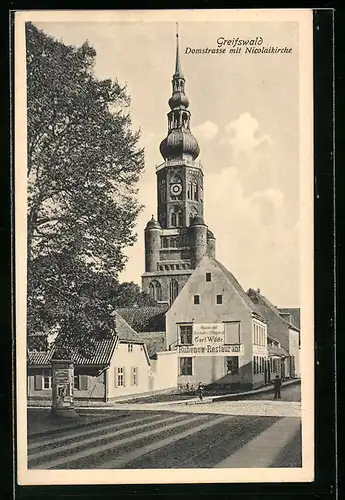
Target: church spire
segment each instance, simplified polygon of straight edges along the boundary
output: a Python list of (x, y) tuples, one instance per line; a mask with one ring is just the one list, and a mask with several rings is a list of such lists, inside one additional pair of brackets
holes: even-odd
[(195, 160), (198, 156), (200, 151), (197, 141), (190, 131), (190, 126), (191, 114), (189, 110), (189, 101), (185, 93), (185, 79), (182, 73), (179, 48), (179, 36), (178, 23), (176, 23), (176, 51), (175, 72), (172, 79), (172, 95), (168, 102), (170, 109), (168, 116), (168, 136), (160, 143), (160, 151), (164, 160), (181, 159), (190, 159)]
[(176, 56), (175, 71), (174, 78), (183, 78), (183, 75), (181, 70), (181, 66), (179, 50), (179, 25), (177, 21), (176, 26)]

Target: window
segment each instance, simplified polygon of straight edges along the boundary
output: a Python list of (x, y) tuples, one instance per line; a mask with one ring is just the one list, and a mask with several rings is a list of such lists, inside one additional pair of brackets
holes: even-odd
[(74, 389), (76, 390), (80, 390), (80, 385), (79, 376), (77, 375), (78, 376), (74, 376)]
[(128, 352), (133, 352), (133, 344), (128, 344)]
[(190, 182), (189, 181), (187, 191), (188, 195), (188, 199), (191, 199), (192, 197), (192, 183)]
[(163, 248), (167, 248), (168, 246), (168, 239), (166, 238), (162, 238), (162, 246)]
[(43, 389), (51, 389), (52, 387), (52, 377), (51, 370), (43, 370)]
[(233, 356), (231, 357), (227, 357), (226, 360), (226, 367), (227, 373), (233, 375), (237, 375), (239, 370), (239, 359), (237, 356)]
[(160, 184), (160, 198), (162, 202), (165, 202), (166, 200), (166, 189), (165, 182), (163, 179)]
[(171, 218), (171, 226), (174, 227), (178, 227), (183, 225), (183, 221), (182, 212), (178, 206), (177, 206), (173, 208), (170, 216)]
[(184, 344), (191, 345), (192, 343), (192, 325), (181, 325), (179, 326), (180, 344)]
[(177, 226), (179, 226), (179, 227), (183, 225), (183, 223), (182, 212), (178, 212), (177, 217)]
[(124, 387), (125, 385), (125, 367), (115, 367), (115, 386), (118, 387)]
[(216, 303), (220, 305), (221, 303), (222, 305), (222, 295), (220, 294), (216, 296)]
[(131, 370), (131, 385), (138, 385), (138, 367), (132, 367)]
[(197, 201), (198, 199), (198, 185), (197, 183), (193, 183), (192, 186), (192, 199)]
[(161, 286), (159, 282), (156, 280), (152, 280), (149, 286), (149, 293), (152, 299), (160, 301), (162, 296)]
[(253, 369), (255, 375), (257, 373), (257, 369), (256, 356), (254, 356), (253, 361)]
[(178, 285), (177, 281), (173, 279), (174, 280), (171, 280), (169, 289), (170, 295), (170, 304), (172, 304), (174, 302), (178, 295)]
[(189, 215), (189, 225), (191, 225), (192, 221), (198, 214), (197, 210), (193, 209), (192, 209)]
[(211, 273), (206, 273), (206, 282), (211, 282)]
[(225, 323), (225, 344), (240, 344), (240, 322), (227, 322), (229, 323)]
[(200, 296), (198, 295), (194, 295), (194, 303), (195, 305), (199, 305), (200, 303)]
[(179, 358), (180, 360), (180, 375), (191, 375), (193, 374), (192, 365), (192, 358), (190, 357), (182, 357), (184, 358)]

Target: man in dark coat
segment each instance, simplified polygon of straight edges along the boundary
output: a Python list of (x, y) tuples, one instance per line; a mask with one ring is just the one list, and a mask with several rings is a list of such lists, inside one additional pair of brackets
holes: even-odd
[(199, 381), (198, 388), (198, 392), (199, 398), (202, 402), (203, 400), (203, 396), (204, 388), (202, 383), (200, 382)]
[(279, 376), (280, 375), (276, 375), (276, 376), (273, 383), (274, 385), (274, 399), (281, 399), (281, 388), (282, 382)]

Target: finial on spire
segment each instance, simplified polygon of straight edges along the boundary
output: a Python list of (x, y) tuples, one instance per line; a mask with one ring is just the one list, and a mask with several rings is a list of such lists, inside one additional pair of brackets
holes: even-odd
[(180, 60), (179, 49), (179, 24), (180, 23), (176, 22), (176, 58), (175, 71), (175, 75), (178, 75), (182, 76)]

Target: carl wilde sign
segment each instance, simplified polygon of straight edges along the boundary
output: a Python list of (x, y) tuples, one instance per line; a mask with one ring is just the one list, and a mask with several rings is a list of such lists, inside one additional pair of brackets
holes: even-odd
[(214, 355), (225, 356), (230, 354), (233, 355), (238, 356), (243, 354), (243, 346), (239, 344), (229, 345), (225, 344), (225, 323), (217, 323), (215, 324), (194, 324), (193, 326), (192, 345), (178, 345), (177, 350), (179, 355), (191, 354), (197, 356), (207, 356)]

